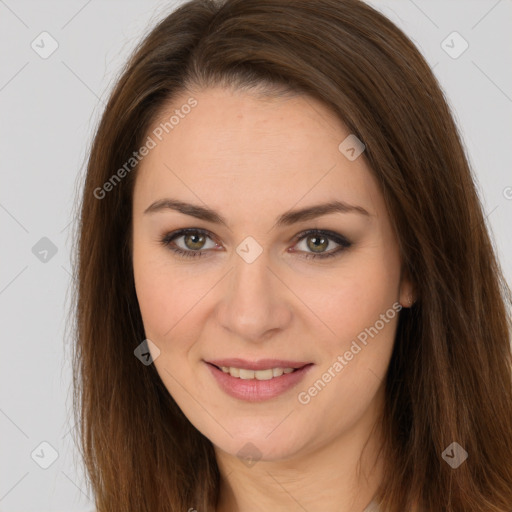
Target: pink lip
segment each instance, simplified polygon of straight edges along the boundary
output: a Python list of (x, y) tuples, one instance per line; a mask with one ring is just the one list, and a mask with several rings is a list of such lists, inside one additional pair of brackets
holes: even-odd
[[(313, 365), (313, 363), (295, 363), (283, 361), (270, 360), (260, 361), (247, 365), (247, 361), (233, 359), (218, 361), (218, 362), (230, 364), (219, 364), (219, 366), (230, 366), (249, 369), (261, 369), (280, 367), (284, 367), (299, 368), (292, 372), (269, 380), (243, 379), (232, 377), (229, 373), (225, 373), (214, 365), (218, 363), (209, 362), (205, 363), (222, 390), (230, 396), (242, 400), (252, 402), (259, 402), (273, 398), (286, 392), (298, 384)], [(267, 361), (271, 361), (270, 366)]]
[(311, 363), (307, 362), (301, 362), (273, 359), (263, 359), (256, 361), (250, 361), (238, 358), (229, 358), (225, 359), (206, 361), (206, 362), (219, 367), (225, 366), (226, 367), (233, 367), (254, 370), (262, 370), (270, 368), (300, 368)]

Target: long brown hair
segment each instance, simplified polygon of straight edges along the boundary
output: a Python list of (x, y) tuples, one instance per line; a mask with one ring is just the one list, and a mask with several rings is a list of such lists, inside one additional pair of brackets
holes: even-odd
[[(387, 469), (377, 497), (383, 512), (404, 512), (417, 503), (428, 512), (511, 512), (512, 503), (512, 362), (508, 308), (512, 300), (493, 249), (472, 175), (454, 120), (435, 76), (413, 43), (384, 16), (360, 0), (190, 0), (161, 21), (147, 36), (129, 60), (110, 97), (91, 147), (76, 236), (76, 340), (73, 353), (74, 406), (78, 425), (78, 443), (99, 512), (118, 511), (156, 512), (189, 510), (214, 511), (219, 489), (219, 473), (211, 443), (188, 421), (162, 383), (154, 366), (140, 364), (133, 351), (146, 338), (134, 287), (131, 253), (132, 192), (138, 166), (125, 167), (135, 151), (143, 144), (152, 123), (169, 101), (188, 86), (205, 87), (217, 85), (251, 88), (260, 86), (271, 95), (285, 89), (322, 100), (367, 147), (363, 155), (379, 182), (396, 232), (406, 270), (413, 280), (417, 301), (411, 309), (402, 310), (386, 384), (386, 400), (383, 424), (386, 440), (381, 453)], [(454, 470), (441, 455), (455, 441), (469, 454), (467, 460)], [(111, 178), (124, 165), (123, 179)]]

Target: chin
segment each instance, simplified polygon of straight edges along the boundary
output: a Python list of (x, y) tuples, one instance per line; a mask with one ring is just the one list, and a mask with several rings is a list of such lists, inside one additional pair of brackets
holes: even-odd
[(282, 419), (281, 417), (278, 421), (274, 423), (272, 428), (251, 428), (251, 435), (243, 429), (243, 425), (239, 425), (238, 431), (234, 427), (228, 430), (234, 437), (225, 436), (217, 441), (216, 439), (209, 437), (215, 446), (224, 452), (242, 459), (269, 461), (285, 460), (294, 456), (308, 444), (306, 439), (303, 438), (304, 433), (298, 438), (284, 428), (276, 427)]

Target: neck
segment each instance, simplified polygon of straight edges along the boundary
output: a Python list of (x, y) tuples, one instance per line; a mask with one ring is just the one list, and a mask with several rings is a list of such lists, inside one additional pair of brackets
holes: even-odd
[[(382, 479), (382, 460), (377, 457), (382, 441), (380, 428), (376, 424), (377, 412), (376, 408), (370, 408), (360, 420), (348, 430), (320, 445), (313, 441), (308, 448), (304, 448), (289, 458), (271, 461), (258, 460), (253, 466), (248, 467), (239, 459), (215, 447), (221, 479), (220, 492), (216, 512), (267, 512), (273, 510), (303, 511), (308, 510), (335, 510), (339, 512), (363, 512), (373, 499)], [(373, 403), (383, 403), (379, 399)]]

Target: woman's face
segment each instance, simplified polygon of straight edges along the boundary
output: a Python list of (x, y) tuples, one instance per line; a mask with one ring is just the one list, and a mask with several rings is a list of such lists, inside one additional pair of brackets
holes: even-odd
[(379, 188), (358, 148), (341, 122), (321, 103), (307, 96), (264, 100), (250, 93), (212, 87), (193, 94), (197, 104), (186, 95), (177, 98), (149, 131), (148, 152), (137, 171), (133, 205), (133, 268), (138, 301), (157, 371), (166, 387), (192, 424), (224, 452), (235, 455), (272, 460), (297, 456), (324, 447), (370, 423), (383, 401), (383, 380), (390, 359), (401, 301), (406, 304), (411, 285), (402, 277), (399, 250)]

